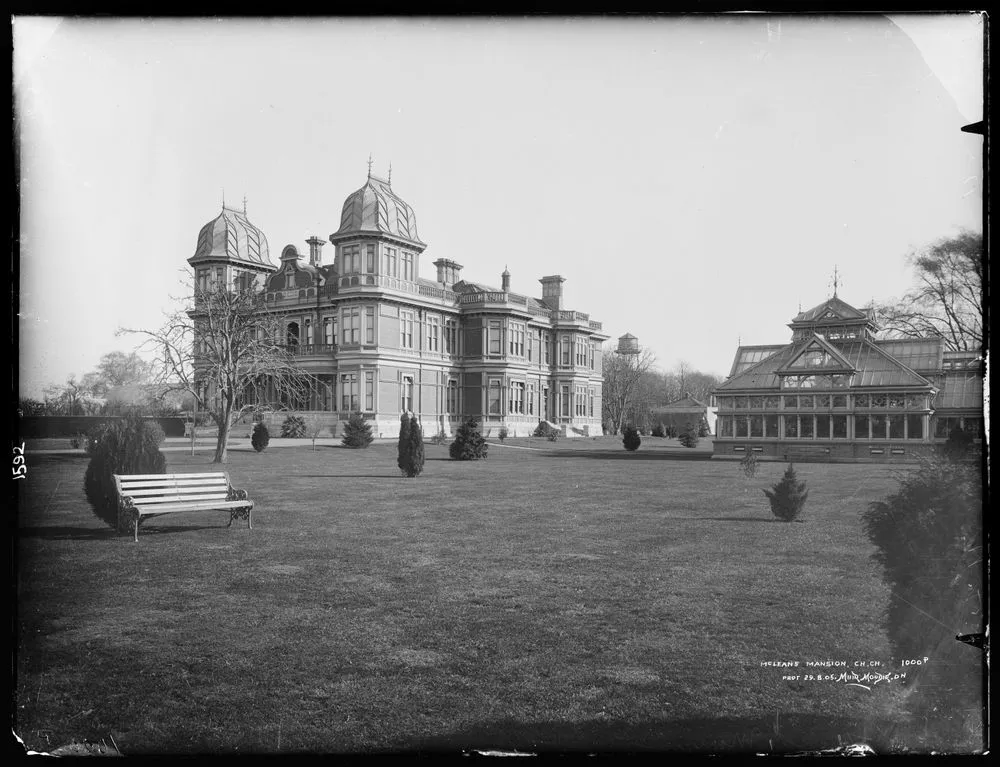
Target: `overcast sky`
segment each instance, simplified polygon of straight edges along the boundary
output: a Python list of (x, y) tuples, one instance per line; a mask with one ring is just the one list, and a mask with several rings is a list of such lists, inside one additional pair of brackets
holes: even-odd
[(981, 230), (982, 139), (959, 128), (982, 118), (982, 25), (978, 15), (834, 17), (742, 14), (693, 18), (184, 20), (14, 19), (14, 73), (21, 169), (20, 383), (22, 394), (40, 396), (42, 387), (92, 370), (104, 352), (133, 349), (137, 340), (114, 336), (117, 326), (158, 327), (202, 226), (218, 214), (223, 194), (266, 233), (275, 265), (283, 246), (337, 231), (343, 200), (365, 182), (369, 153), (380, 176), (392, 165), (393, 189), (414, 208), (425, 250), (420, 276), (434, 278), (433, 260), (444, 257), (464, 264), (464, 278), (497, 286), (506, 265), (514, 291), (540, 296), (542, 275), (563, 274), (566, 305), (601, 321), (612, 339), (631, 331), (667, 371), (682, 360), (705, 373), (728, 374), (737, 344), (786, 343), (790, 318), (830, 296), (834, 266), (840, 271), (840, 297), (857, 306), (900, 295), (910, 283), (905, 254), (962, 227)]

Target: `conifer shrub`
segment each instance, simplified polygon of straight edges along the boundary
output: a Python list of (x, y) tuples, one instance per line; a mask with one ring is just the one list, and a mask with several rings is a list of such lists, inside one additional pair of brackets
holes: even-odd
[(411, 415), (405, 429), (406, 443), (403, 443), (404, 430), (401, 423), (400, 447), (401, 453), (400, 468), (405, 477), (416, 477), (422, 472), (425, 459), (422, 429), (416, 417)]
[(692, 424), (687, 423), (678, 436), (678, 438), (682, 446), (686, 448), (692, 448), (696, 447), (699, 441), (698, 433)]
[(982, 737), (981, 711), (984, 655), (982, 650), (954, 639), (958, 635), (984, 632), (985, 626), (983, 594), (984, 579), (983, 495), (980, 470), (964, 461), (937, 457), (925, 459), (902, 480), (896, 493), (871, 503), (862, 515), (866, 535), (876, 548), (873, 558), (881, 567), (892, 595), (886, 603), (885, 626), (895, 660), (931, 660), (907, 666), (906, 686), (910, 689), (909, 707), (939, 739), (938, 747), (964, 747)]
[(469, 418), (462, 423), (456, 433), (455, 439), (449, 447), (449, 455), (454, 460), (478, 460), (487, 458), (488, 445), (480, 432), (478, 418)]
[(408, 456), (410, 449), (410, 435), (411, 421), (409, 416), (404, 412), (400, 418), (400, 427), (397, 448), (397, 465), (404, 476), (407, 476), (407, 468)]
[(367, 448), (373, 440), (372, 425), (366, 421), (361, 413), (358, 412), (350, 414), (349, 419), (344, 428), (344, 433), (341, 440), (343, 445), (352, 448)]
[(651, 435), (655, 437), (664, 438), (667, 436), (665, 428), (662, 423), (658, 423), (652, 428)]
[(702, 417), (699, 425), (698, 432), (698, 437), (707, 437), (711, 436), (711, 432), (706, 418)]
[(497, 436), (501, 443), (507, 438), (509, 434), (507, 426), (502, 426), (499, 431)]
[(84, 491), (95, 516), (110, 526), (125, 532), (118, 518), (118, 497), (113, 475), (162, 474), (166, 472), (166, 460), (159, 447), (165, 438), (162, 428), (153, 421), (147, 421), (135, 411), (131, 411), (121, 419), (103, 425), (94, 430), (88, 451), (91, 457), (84, 478)]
[(805, 481), (799, 482), (792, 463), (789, 464), (783, 476), (782, 480), (770, 489), (763, 489), (764, 494), (768, 497), (773, 515), (782, 521), (790, 522), (796, 519), (801, 512), (808, 497)]
[(756, 455), (752, 450), (748, 449), (746, 453), (739, 462), (740, 469), (747, 479), (752, 479), (756, 476), (759, 466), (759, 462)]
[(632, 426), (626, 426), (623, 432), (623, 444), (626, 450), (631, 451), (636, 451), (639, 447), (641, 443), (641, 438), (636, 428)]
[(293, 415), (288, 415), (281, 425), (281, 438), (304, 438), (307, 433), (307, 427), (304, 417)]
[(257, 453), (261, 452), (268, 446), (270, 437), (267, 426), (263, 422), (259, 422), (254, 425), (251, 434), (251, 445)]

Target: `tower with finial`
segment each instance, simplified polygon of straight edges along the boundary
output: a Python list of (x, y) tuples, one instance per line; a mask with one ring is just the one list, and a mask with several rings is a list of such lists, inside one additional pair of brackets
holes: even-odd
[(390, 162), (388, 170), (388, 176), (387, 181), (389, 186), (391, 186), (391, 182), (392, 168), (391, 162)]
[(831, 284), (833, 288), (833, 297), (837, 298), (838, 288), (840, 284), (839, 271), (837, 266), (835, 263), (832, 280)]
[(242, 201), (243, 205), (243, 214), (246, 215), (247, 213), (247, 198), (245, 194)]
[(372, 154), (370, 153), (368, 161), (368, 176), (369, 180), (371, 178), (371, 174), (373, 162)]

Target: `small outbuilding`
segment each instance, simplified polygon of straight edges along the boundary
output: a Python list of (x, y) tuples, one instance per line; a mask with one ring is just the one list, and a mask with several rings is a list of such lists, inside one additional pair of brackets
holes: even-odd
[(652, 422), (662, 424), (669, 434), (677, 435), (689, 424), (693, 425), (698, 431), (700, 436), (706, 436), (714, 434), (715, 419), (715, 411), (704, 403), (685, 393), (684, 397), (660, 407), (651, 409)]

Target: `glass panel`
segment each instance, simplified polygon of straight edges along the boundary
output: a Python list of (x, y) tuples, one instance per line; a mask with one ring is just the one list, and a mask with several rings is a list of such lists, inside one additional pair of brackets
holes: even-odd
[(750, 416), (750, 437), (763, 437), (763, 417), (759, 415)]
[(954, 426), (958, 425), (959, 418), (943, 417), (939, 417), (935, 419), (935, 437), (942, 438), (947, 438), (950, 432)]
[(797, 397), (793, 396), (785, 395), (783, 399), (784, 399), (784, 409), (795, 409), (797, 406)]
[(747, 417), (743, 416), (735, 416), (736, 437), (748, 437), (748, 430)]
[(738, 396), (734, 398), (734, 403), (735, 409), (747, 409), (747, 398), (742, 396)]
[(786, 438), (796, 438), (798, 435), (798, 430), (797, 426), (798, 420), (798, 416), (783, 416), (784, 422), (784, 434)]
[(872, 394), (870, 397), (870, 407), (874, 409), (877, 408), (886, 408), (887, 404), (887, 398), (885, 394)]
[(854, 418), (854, 434), (856, 439), (869, 439), (869, 416), (865, 415), (856, 415)]
[(764, 415), (764, 426), (765, 430), (764, 435), (766, 437), (778, 437), (778, 415)]
[(814, 420), (812, 416), (802, 416), (800, 419), (800, 437), (805, 438), (812, 438), (814, 435)]
[(906, 398), (904, 394), (889, 394), (887, 397), (888, 407), (892, 409), (901, 409), (905, 406)]
[(923, 425), (924, 419), (922, 415), (916, 415), (912, 414), (907, 416), (907, 439), (923, 439)]
[(811, 396), (799, 396), (799, 409), (809, 408), (813, 408), (814, 404), (814, 397), (810, 395)]
[(780, 397), (776, 395), (769, 395), (765, 397), (764, 404), (765, 409), (778, 409), (780, 406)]
[(832, 406), (835, 408), (847, 408), (847, 399), (846, 395), (832, 395)]
[(825, 415), (816, 416), (816, 438), (827, 439), (830, 437), (830, 417)]
[(832, 381), (831, 376), (827, 375), (820, 376), (815, 376), (815, 388), (828, 389), (832, 387)]
[(752, 409), (761, 409), (763, 406), (763, 396), (749, 396), (749, 407)]
[(889, 416), (888, 415), (889, 431), (889, 439), (904, 439), (904, 430), (905, 416), (898, 414), (894, 414)]
[(871, 417), (871, 431), (873, 439), (885, 439), (886, 437), (887, 416), (880, 414), (873, 414)]
[(866, 408), (870, 407), (870, 400), (868, 394), (858, 394), (854, 396), (855, 408)]
[(720, 410), (728, 410), (733, 408), (733, 397), (718, 397), (718, 405)]
[(908, 394), (906, 397), (906, 409), (923, 409), (925, 406), (925, 396), (922, 394)]
[(824, 394), (822, 395), (816, 395), (815, 400), (815, 407), (820, 408), (829, 409), (831, 402), (831, 395)]
[(721, 437), (733, 437), (733, 417), (729, 416), (725, 416), (718, 419), (718, 435)]
[(846, 375), (833, 375), (831, 378), (831, 388), (847, 388), (850, 384), (850, 376)]
[(847, 436), (847, 415), (834, 415), (832, 418), (832, 426), (833, 438), (838, 439), (845, 439)]

